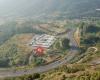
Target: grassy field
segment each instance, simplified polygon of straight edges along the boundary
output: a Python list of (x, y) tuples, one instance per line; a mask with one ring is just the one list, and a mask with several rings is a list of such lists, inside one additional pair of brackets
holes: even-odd
[(27, 57), (30, 53), (32, 50), (32, 48), (28, 46), (29, 41), (33, 36), (33, 34), (22, 34), (18, 35), (18, 34), (14, 36), (7, 41), (2, 45), (0, 47), (0, 59), (1, 57), (0, 62), (3, 63), (7, 61), (7, 65), (6, 63), (2, 65), (1, 63), (2, 68), (4, 66), (10, 66), (14, 65), (18, 66), (19, 65), (23, 65), (27, 64), (27, 58), (29, 57)]

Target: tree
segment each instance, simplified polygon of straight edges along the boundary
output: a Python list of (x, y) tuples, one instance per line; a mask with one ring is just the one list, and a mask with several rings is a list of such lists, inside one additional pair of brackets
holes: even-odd
[(71, 48), (70, 47), (69, 43), (70, 43), (69, 39), (66, 38), (62, 40), (62, 46), (64, 50)]

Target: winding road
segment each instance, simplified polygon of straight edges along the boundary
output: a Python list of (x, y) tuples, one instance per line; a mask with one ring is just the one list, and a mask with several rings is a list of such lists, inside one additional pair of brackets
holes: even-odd
[(70, 60), (72, 60), (75, 56), (76, 58), (76, 55), (78, 51), (78, 45), (76, 41), (74, 39), (73, 35), (75, 31), (75, 29), (71, 29), (71, 31), (69, 31), (66, 35), (66, 36), (70, 41), (71, 48), (67, 55), (62, 59), (51, 63), (47, 65), (41, 66), (36, 67), (28, 70), (19, 70), (15, 71), (11, 69), (12, 70), (5, 71), (7, 70), (3, 71), (0, 71), (0, 78), (9, 77), (23, 76), (23, 75), (27, 74), (40, 73), (45, 72), (52, 69), (57, 68), (57, 67), (70, 62)]

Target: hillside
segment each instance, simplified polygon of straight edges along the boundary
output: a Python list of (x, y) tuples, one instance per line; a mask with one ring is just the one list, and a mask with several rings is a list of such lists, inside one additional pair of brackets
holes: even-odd
[(3, 0), (5, 1), (0, 1), (0, 15), (3, 16), (30, 16), (35, 17), (33, 16), (38, 17), (36, 16), (41, 17), (41, 16), (44, 17), (50, 17), (48, 18), (53, 17), (61, 18), (65, 17), (63, 18), (70, 17), (88, 17), (86, 16), (90, 17), (88, 16), (92, 17), (90, 16), (94, 17), (92, 16), (96, 17), (100, 17), (100, 11), (98, 10), (99, 11), (95, 10), (100, 8), (100, 0), (23, 0), (19, 1), (13, 0)]
[[(81, 30), (80, 35), (81, 38), (80, 38), (80, 51), (79, 51), (79, 54), (76, 55), (76, 57), (73, 57), (73, 59), (71, 59), (70, 62), (60, 66), (54, 69), (48, 70), (47, 72), (35, 73), (35, 74), (31, 74), (29, 75), (27, 74), (27, 75), (24, 75), (19, 77), (14, 77), (13, 78), (12, 77), (11, 78), (10, 77), (6, 79), (5, 77), (3, 80), (100, 80), (100, 21), (89, 22), (79, 22), (79, 23), (77, 23), (77, 26), (79, 28), (79, 30)], [(28, 49), (27, 50), (25, 46), (22, 46), (23, 45), (23, 42), (25, 43), (25, 42), (27, 42), (28, 39), (25, 39), (27, 37), (27, 38), (30, 38), (31, 37), (31, 35), (28, 37), (29, 33), (26, 33), (26, 32), (24, 34), (17, 34), (17, 36), (16, 35), (6, 42), (5, 44), (2, 45), (0, 48), (2, 50), (1, 53), (2, 53), (3, 49), (6, 49), (6, 50), (4, 50), (4, 52), (3, 55), (1, 54), (1, 63), (2, 61), (9, 61), (4, 57), (5, 54), (7, 54), (7, 58), (13, 58), (10, 60), (11, 61), (10, 63), (10, 65), (12, 65), (11, 62), (14, 61), (14, 63), (13, 63), (14, 65), (20, 63), (20, 60), (22, 64), (25, 64), (25, 61), (26, 61), (27, 57), (24, 56), (23, 58), (23, 55), (25, 55), (25, 52), (27, 54), (27, 51), (29, 51)], [(24, 69), (24, 72), (27, 72), (28, 73), (28, 69), (31, 69), (32, 68), (35, 67), (33, 66), (34, 64), (33, 64), (34, 62), (32, 63), (32, 65), (29, 65), (29, 66), (20, 69)], [(16, 48), (15, 47), (17, 47), (18, 51), (16, 54), (13, 54), (16, 51)], [(61, 47), (59, 47), (59, 45), (57, 44), (58, 42), (56, 43), (57, 45), (56, 46), (58, 46), (59, 48), (58, 48), (60, 51)], [(17, 72), (17, 70), (15, 70), (13, 74), (19, 73)], [(21, 47), (20, 49), (18, 49), (19, 48), (19, 46), (16, 46), (16, 45), (20, 45)], [(16, 40), (19, 40), (17, 41), (17, 44), (15, 45), (14, 43), (16, 42)], [(40, 60), (39, 60), (40, 63), (40, 60), (42, 61), (40, 57), (38, 57), (38, 58), (35, 56), (38, 59), (40, 58)], [(14, 55), (12, 57), (10, 56), (12, 54)], [(42, 67), (42, 69), (47, 69)], [(67, 56), (67, 59), (70, 58)], [(10, 47), (9, 48), (7, 48), (10, 45)], [(21, 51), (23, 51), (23, 52), (21, 53)], [(33, 68), (32, 71), (34, 71)], [(21, 42), (22, 44), (19, 43)], [(76, 25), (74, 24), (74, 26)], [(66, 26), (67, 28), (68, 26)], [(10, 53), (9, 55), (8, 53)], [(21, 56), (20, 54), (22, 54)], [(4, 59), (2, 60), (2, 58)], [(65, 59), (64, 57), (63, 59)], [(16, 61), (16, 59), (18, 60)], [(37, 61), (35, 60), (35, 62)], [(58, 64), (60, 64), (59, 62)], [(57, 55), (58, 53), (56, 54)], [(67, 55), (68, 55), (68, 52)], [(34, 60), (34, 57), (33, 60)], [(25, 47), (25, 49), (24, 48)]]

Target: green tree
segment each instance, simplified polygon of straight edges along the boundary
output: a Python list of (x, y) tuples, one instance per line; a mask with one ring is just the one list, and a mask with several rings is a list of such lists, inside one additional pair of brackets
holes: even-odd
[(71, 48), (70, 47), (69, 43), (70, 43), (69, 39), (66, 38), (62, 40), (62, 46), (64, 50)]

